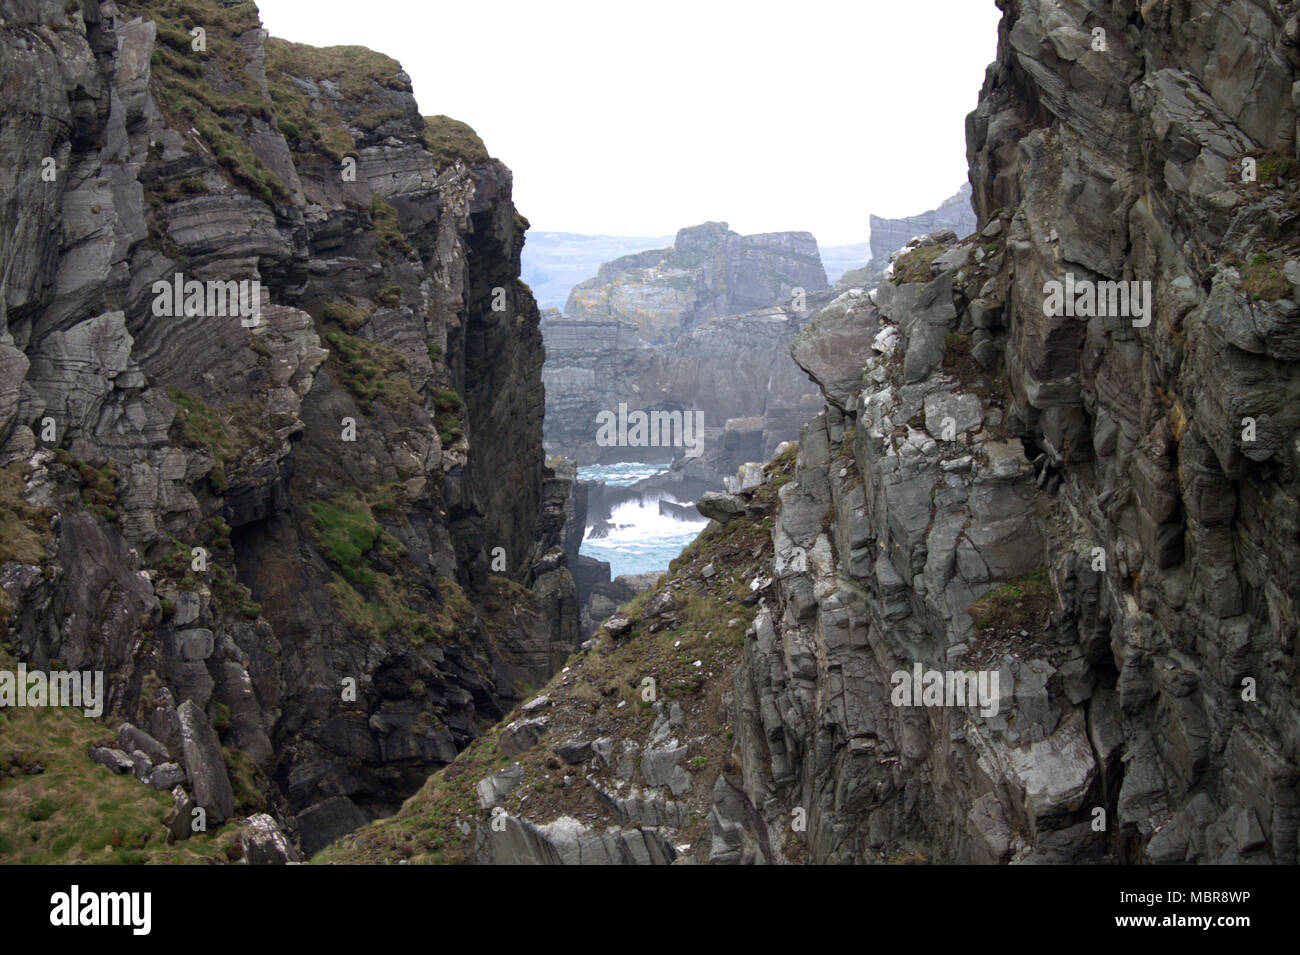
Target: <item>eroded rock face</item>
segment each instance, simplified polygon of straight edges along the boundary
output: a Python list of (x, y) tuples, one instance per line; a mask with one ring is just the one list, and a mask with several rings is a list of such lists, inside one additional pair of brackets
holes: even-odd
[(626, 403), (630, 410), (702, 411), (715, 471), (731, 475), (742, 460), (721, 455), (729, 421), (747, 420), (760, 434), (754, 457), (791, 437), (816, 408), (815, 394), (789, 355), (788, 344), (815, 311), (831, 299), (814, 238), (805, 232), (739, 236), (718, 222), (681, 230), (674, 248), (637, 253), (602, 265), (596, 278), (575, 287), (563, 314), (548, 314), (542, 325), (548, 353), (544, 375), (547, 394), (545, 437), (547, 450), (576, 458), (580, 464), (630, 460), (669, 461), (673, 451), (655, 447), (603, 447), (597, 444), (597, 415)]
[(568, 317), (630, 323), (642, 340), (653, 343), (668, 342), (708, 319), (738, 314), (790, 300), (795, 288), (813, 292), (828, 285), (812, 234), (787, 232), (742, 236), (729, 230), (726, 223), (711, 222), (680, 230), (672, 248), (635, 253), (602, 265), (596, 277), (573, 288), (563, 311)]
[[(959, 243), (951, 232), (923, 243), (894, 262), (907, 281), (882, 283), (876, 297), (880, 326), (857, 385), (827, 357), (842, 320), (814, 322), (795, 349), (830, 403), (802, 432), (796, 479), (781, 489), (772, 598), (764, 602), (736, 682), (735, 716), (745, 798), (774, 827), (805, 810), (810, 857), (827, 862), (886, 860), (905, 850), (952, 862), (1295, 862), (1300, 819), (1295, 671), (1299, 447), (1292, 439), (1300, 415), (1296, 285), (1260, 282), (1270, 270), (1284, 277), (1299, 253), (1294, 181), (1240, 181), (1242, 156), (1296, 155), (1295, 6), (1236, 2), (1151, 5), (1134, 21), (1118, 2), (1005, 3), (998, 56), (968, 126), (968, 149), (981, 234)], [(1067, 280), (1136, 283), (1150, 282), (1152, 308), (1115, 315), (1052, 314), (1047, 283)], [(895, 706), (894, 691), (920, 669), (997, 675), (991, 706)], [(720, 791), (714, 836), (717, 861), (746, 861), (758, 839)], [(1093, 49), (1094, 27), (1106, 29), (1106, 50)]]
[[(390, 809), (504, 711), (522, 682), (542, 683), (577, 644), (578, 613), (565, 557), (539, 574), (533, 566), (561, 543), (570, 482), (546, 469), (541, 449), (543, 352), (536, 305), (518, 278), (525, 222), (511, 203), (511, 173), (460, 127), (421, 118), (400, 65), (375, 53), (344, 68), (308, 49), (266, 37), (253, 4), (227, 4), (207, 30), (212, 55), (186, 66), (173, 11), (151, 3), (2, 2), (0, 53), (7, 89), (0, 132), (0, 203), (7, 232), (0, 259), (0, 466), (11, 469), (45, 558), (5, 563), (1, 574), (17, 655), (35, 665), (105, 670), (108, 712), (139, 722), (174, 759), (202, 759), (206, 778), (225, 777), (222, 750), (244, 754), (282, 823), (327, 798), (346, 798), (363, 819)], [(164, 286), (180, 282), (249, 283), (243, 300), (256, 314), (212, 307), (211, 293), (176, 313)], [(211, 818), (236, 812), (226, 790), (192, 794)], [(227, 102), (220, 115), (185, 91), (196, 81)], [(362, 534), (344, 544), (341, 527)]]

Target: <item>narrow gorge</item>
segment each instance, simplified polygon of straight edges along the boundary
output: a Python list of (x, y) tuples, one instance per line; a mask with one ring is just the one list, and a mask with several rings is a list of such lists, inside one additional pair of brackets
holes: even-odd
[[(423, 864), (1295, 864), (1300, 836), (1300, 3), (1259, 0), (1001, 0), (996, 54), (965, 127), (968, 186), (924, 216), (872, 221), (872, 260), (832, 285), (810, 232), (739, 233), (717, 220), (680, 229), (671, 246), (616, 257), (545, 313), (520, 277), (529, 224), (512, 200), (513, 176), (463, 121), (421, 113), (401, 63), (361, 47), (312, 48), (268, 35), (251, 0), (0, 0), (0, 601), (0, 670), (104, 674), (101, 714), (0, 703), (0, 862)], [(583, 547), (621, 502), (640, 495), (705, 528), (661, 573), (623, 579)], [(601, 444), (595, 421), (620, 407), (703, 416), (702, 454)], [(648, 480), (591, 484), (591, 468), (650, 463)]]

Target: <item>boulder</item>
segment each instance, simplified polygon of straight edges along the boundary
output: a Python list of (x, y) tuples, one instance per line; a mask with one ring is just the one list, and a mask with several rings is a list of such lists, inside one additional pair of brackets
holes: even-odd
[(308, 807), (299, 813), (296, 818), (302, 850), (306, 857), (311, 857), (332, 843), (365, 824), (367, 820), (359, 808), (346, 796), (334, 796)]
[(536, 745), (549, 726), (550, 721), (543, 717), (516, 720), (507, 725), (502, 731), (498, 743), (499, 750), (509, 756), (515, 756)]
[(166, 747), (150, 734), (128, 722), (120, 725), (117, 732), (117, 740), (121, 749), (127, 752), (132, 752), (138, 750), (146, 754), (155, 765), (169, 762), (171, 757)]
[(153, 767), (148, 780), (151, 787), (158, 790), (169, 790), (185, 782), (187, 777), (184, 769), (178, 764), (174, 762), (169, 762)]
[(180, 724), (181, 746), (187, 773), (194, 792), (195, 803), (206, 811), (209, 827), (219, 825), (233, 815), (234, 807), (233, 791), (225, 765), (220, 742), (205, 713), (190, 700), (186, 700), (177, 711)]
[(737, 495), (720, 492), (706, 492), (696, 502), (696, 508), (702, 516), (725, 524), (745, 514), (746, 503)]
[(272, 817), (264, 813), (258, 813), (248, 818), (241, 829), (240, 838), (245, 863), (252, 865), (280, 865), (300, 861), (300, 857)]
[(133, 771), (135, 765), (132, 759), (126, 752), (113, 748), (92, 746), (89, 750), (89, 755), (92, 760), (108, 768), (115, 773), (127, 773)]

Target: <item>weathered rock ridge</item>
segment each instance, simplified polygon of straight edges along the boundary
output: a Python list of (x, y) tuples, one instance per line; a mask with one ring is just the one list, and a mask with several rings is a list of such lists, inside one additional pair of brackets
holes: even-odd
[[(1300, 447), (1290, 440), (1300, 416), (1297, 283), (1297, 257), (1296, 136), (1297, 4), (1238, 3), (1147, 4), (1145, 17), (1116, 2), (1005, 2), (998, 54), (966, 131), (980, 234), (964, 242), (923, 243), (899, 257), (875, 301), (815, 322), (795, 354), (822, 386), (829, 406), (802, 434), (796, 480), (782, 489), (775, 536), (775, 599), (760, 612), (737, 680), (736, 727), (744, 793), (772, 827), (797, 806), (808, 812), (807, 848), (815, 861), (863, 861), (907, 847), (933, 859), (962, 862), (1296, 862), (1300, 712), (1296, 705)], [(998, 670), (1001, 706), (992, 718), (967, 708), (891, 706), (891, 675), (919, 663), (930, 669)], [(1149, 281), (1155, 301), (1149, 314), (1053, 316), (1045, 304), (1047, 285), (1069, 273), (1084, 281)], [(829, 343), (855, 334), (879, 354), (855, 370)], [(1240, 177), (1244, 154), (1270, 170), (1252, 183)]]

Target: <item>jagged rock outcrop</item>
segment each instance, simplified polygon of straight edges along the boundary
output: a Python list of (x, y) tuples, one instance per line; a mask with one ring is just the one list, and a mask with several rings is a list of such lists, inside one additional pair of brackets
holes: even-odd
[[(1297, 847), (1296, 630), (1297, 448), (1280, 438), (1297, 426), (1296, 284), (1297, 220), (1295, 149), (1296, 3), (1148, 4), (1140, 15), (1119, 3), (1007, 1), (998, 55), (967, 129), (979, 236), (920, 243), (895, 261), (896, 282), (882, 283), (868, 321), (880, 325), (856, 389), (823, 348), (806, 347), (798, 357), (824, 387), (829, 407), (803, 430), (796, 479), (780, 492), (773, 599), (759, 614), (737, 681), (736, 727), (746, 796), (772, 827), (797, 809), (807, 814), (807, 846), (814, 861), (881, 860), (908, 849), (945, 862), (1295, 862)], [(894, 675), (921, 668), (998, 673), (992, 707), (893, 706)], [(1127, 308), (1116, 311), (1119, 293), (1101, 285), (1091, 311), (1054, 309), (1050, 289), (1068, 278), (1081, 295), (1090, 282), (1126, 282)], [(1250, 154), (1270, 172), (1243, 183), (1241, 159)]]
[[(213, 821), (241, 811), (240, 792), (259, 791), (289, 835), (312, 847), (396, 805), (507, 709), (522, 684), (543, 682), (578, 643), (575, 588), (560, 549), (570, 482), (545, 468), (541, 445), (543, 352), (536, 305), (518, 278), (525, 222), (511, 203), (511, 175), (462, 123), (419, 115), (408, 78), (394, 60), (359, 48), (314, 49), (267, 37), (252, 2), (5, 2), (0, 2), (0, 61), (7, 83), (0, 134), (0, 199), (6, 236), (0, 258), (0, 448), (7, 532), (0, 567), (9, 637), (23, 661), (106, 671), (108, 712), (137, 721), (187, 765), (195, 799)], [(348, 804), (340, 812), (309, 811), (328, 799)], [(206, 47), (195, 49), (191, 28), (205, 29)]]

